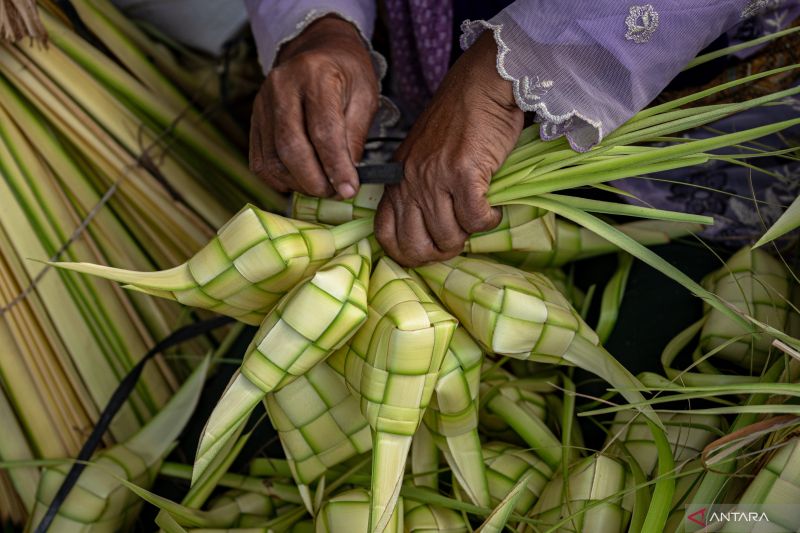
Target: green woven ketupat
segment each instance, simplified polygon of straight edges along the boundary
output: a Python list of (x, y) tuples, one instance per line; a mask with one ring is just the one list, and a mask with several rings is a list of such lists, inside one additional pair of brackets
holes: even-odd
[(192, 479), (197, 479), (235, 431), (247, 418), (254, 407), (271, 391), (280, 389), (307, 372), (341, 346), (352, 336), (367, 317), (367, 287), (371, 263), (371, 249), (367, 240), (363, 239), (329, 261), (312, 276), (292, 289), (267, 316), (248, 347), (239, 373), (235, 374), (211, 415), (201, 437)]
[(367, 320), (351, 340), (348, 346), (337, 352), (330, 360), (331, 367), (344, 374), (349, 388), (359, 398), (361, 410), (373, 430), (373, 444), (372, 499), (369, 531), (383, 531), (397, 501), (412, 438), (431, 399), (447, 349), (456, 326), (456, 320), (439, 305), (398, 265), (386, 257), (377, 263), (369, 284), (369, 311)]
[(297, 193), (293, 195), (291, 218), (318, 223), (336, 225), (342, 224), (360, 218), (367, 218), (373, 216), (383, 194), (384, 185), (366, 184), (360, 186), (356, 196), (345, 200), (311, 197)]
[(487, 507), (489, 503), (488, 488), (485, 471), (481, 457), (481, 446), (478, 431), (478, 396), (481, 376), (482, 350), (463, 328), (456, 328), (440, 371), (433, 397), (423, 419), (425, 425), (434, 436), (434, 440), (442, 451), (454, 475), (469, 497), (477, 505)]
[(515, 268), (474, 258), (457, 257), (450, 260), (418, 268), (417, 271), (438, 297), (478, 342), (489, 352), (524, 359), (532, 359), (549, 363), (570, 363), (563, 358), (577, 337), (593, 345), (598, 344), (597, 336), (585, 323), (553, 283), (542, 274), (524, 272)]
[[(115, 533), (129, 530), (138, 516), (142, 500), (122, 483), (120, 479), (131, 482), (141, 487), (149, 488), (157, 476), (162, 463), (173, 447), (173, 442), (180, 434), (196, 406), (205, 380), (208, 363), (207, 359), (199, 366), (170, 400), (151, 420), (129, 439), (100, 452), (92, 458), (93, 465), (87, 467), (80, 475), (75, 485), (61, 506), (48, 531), (55, 532), (88, 531), (100, 533)], [(31, 531), (39, 524), (66, 477), (72, 465), (68, 463), (43, 469), (37, 490), (36, 503), (30, 513), (27, 531)]]
[(358, 244), (344, 251), (328, 262), (310, 278), (293, 289), (265, 319), (244, 358), (241, 369), (242, 374), (266, 392), (276, 389), (306, 372), (349, 339), (367, 317), (367, 287), (372, 263), (370, 246), (367, 240), (361, 240)]
[[(759, 511), (767, 513), (772, 531), (796, 531), (800, 522), (800, 456), (800, 437), (794, 437), (784, 443), (750, 483), (738, 503), (745, 512)], [(723, 532), (760, 531), (758, 522), (747, 524), (730, 524), (722, 529)], [(742, 525), (749, 525), (751, 528), (743, 528)]]
[[(494, 251), (492, 258), (506, 264), (526, 270), (537, 271), (547, 268), (562, 266), (570, 262), (619, 251), (617, 247), (588, 229), (560, 219), (555, 220), (551, 249), (547, 250), (524, 251), (523, 249), (509, 249), (509, 251)], [(618, 225), (614, 227), (644, 245), (666, 244), (675, 238), (688, 235), (703, 228), (690, 224), (648, 220), (640, 220)]]
[(470, 253), (488, 253), (514, 250), (524, 252), (553, 253), (556, 236), (556, 220), (554, 214), (534, 207), (523, 205), (510, 205), (501, 207), (502, 217), (500, 223), (494, 228), (486, 232), (472, 234), (467, 240), (464, 251)]
[(272, 423), (278, 433), (296, 483), (301, 486), (310, 485), (329, 469), (356, 455), (369, 451), (372, 447), (370, 427), (360, 411), (358, 401), (349, 391), (343, 377), (336, 373), (325, 361), (314, 367), (307, 373), (280, 390), (267, 395), (265, 404)]
[[(582, 319), (566, 298), (544, 274), (526, 272), (510, 266), (469, 257), (457, 257), (450, 260), (417, 268), (417, 272), (445, 306), (457, 317), (461, 324), (487, 352), (536, 362), (577, 366), (601, 377), (620, 390), (622, 395), (630, 402), (640, 404), (645, 400), (638, 391), (643, 387), (634, 376), (599, 344), (598, 336)], [(650, 406), (641, 406), (640, 410), (652, 413)]]
[(404, 530), (409, 533), (468, 533), (470, 530), (462, 515), (453, 510), (437, 506), (424, 504), (410, 500), (405, 502)]
[(371, 220), (361, 220), (334, 228), (328, 228), (312, 223), (285, 218), (248, 205), (223, 226), (215, 237), (186, 263), (168, 270), (157, 272), (136, 272), (83, 263), (54, 263), (58, 267), (98, 276), (127, 284), (131, 288), (153, 295), (177, 301), (189, 306), (211, 310), (252, 325), (258, 325), (279, 299), (299, 282), (312, 274), (339, 251), (372, 233)]
[(534, 454), (512, 445), (499, 442), (490, 442), (483, 445), (483, 458), (486, 468), (492, 506), (500, 503), (517, 483), (529, 472), (533, 472), (531, 478), (527, 481), (525, 491), (515, 505), (515, 513), (526, 516), (538, 499), (546, 485), (553, 475), (553, 471), (550, 467)]
[(208, 506), (210, 516), (213, 516), (216, 522), (230, 528), (237, 528), (256, 527), (266, 522), (275, 515), (275, 503), (270, 496), (261, 493), (233, 490), (225, 493), (211, 501)]
[[(661, 413), (659, 415), (666, 429), (667, 437), (677, 464), (699, 457), (704, 447), (722, 434), (721, 430), (725, 422), (722, 416), (690, 413)], [(609, 430), (607, 446), (612, 439), (620, 440), (637, 461), (646, 475), (652, 475), (657, 463), (657, 449), (652, 437), (652, 431), (648, 426), (643, 417), (632, 411), (618, 411)]]
[[(158, 465), (148, 467), (139, 455), (121, 445), (117, 445), (93, 459), (95, 466), (89, 468), (82, 473), (79, 483), (73, 488), (52, 524), (50, 531), (78, 531), (87, 530), (113, 533), (126, 530), (132, 526), (140, 512), (142, 500), (132, 493), (113, 476), (118, 477), (144, 487), (151, 486), (158, 474)], [(66, 465), (45, 469), (42, 474), (37, 493), (37, 501), (31, 517), (31, 524), (35, 525), (39, 523), (64, 480), (70, 465)]]
[[(787, 300), (790, 292), (790, 276), (782, 264), (763, 250), (746, 247), (732, 256), (721, 269), (711, 274), (704, 280), (703, 285), (722, 299), (761, 322), (782, 331), (786, 329), (790, 313), (790, 304)], [(707, 352), (740, 335), (745, 337), (723, 348), (716, 356), (757, 372), (765, 365), (769, 354), (771, 339), (768, 335), (749, 335), (743, 327), (733, 322), (716, 309), (708, 308), (701, 332), (701, 348)]]
[[(570, 467), (567, 491), (568, 499), (564, 498), (564, 482), (559, 471), (547, 484), (530, 515), (532, 519), (543, 521), (542, 528), (561, 522), (565, 518), (574, 515), (573, 519), (553, 531), (587, 533), (616, 533), (625, 531), (633, 510), (634, 496), (632, 476), (621, 462), (604, 455), (596, 454)], [(590, 509), (588, 504), (594, 504)]]
[[(370, 530), (370, 495), (366, 490), (358, 488), (341, 493), (328, 500), (321, 508), (315, 518), (315, 533), (358, 533)], [(386, 533), (400, 533), (404, 532), (403, 509), (403, 499), (399, 498), (390, 517), (388, 519), (384, 531)]]

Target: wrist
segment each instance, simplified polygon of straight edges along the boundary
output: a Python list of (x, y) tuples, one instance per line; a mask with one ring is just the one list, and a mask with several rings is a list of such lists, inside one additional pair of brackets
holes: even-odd
[(281, 63), (299, 54), (312, 49), (321, 48), (330, 48), (347, 47), (359, 49), (368, 54), (368, 48), (357, 28), (353, 24), (334, 14), (328, 14), (312, 22), (296, 37), (282, 46), (276, 58), (276, 65)]
[(512, 82), (503, 78), (499, 73), (497, 67), (497, 45), (491, 31), (485, 31), (468, 50), (464, 55), (469, 58), (470, 63), (474, 65), (475, 75), (483, 94), (497, 104), (509, 110), (519, 110), (514, 97)]

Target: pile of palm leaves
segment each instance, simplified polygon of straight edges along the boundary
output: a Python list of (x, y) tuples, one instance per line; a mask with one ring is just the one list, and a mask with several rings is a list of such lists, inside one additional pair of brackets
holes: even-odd
[[(0, 44), (0, 396), (4, 437), (0, 441), (0, 460), (56, 459), (75, 456), (119, 382), (155, 342), (196, 317), (181, 308), (80, 276), (54, 270), (35, 259), (55, 259), (129, 264), (144, 269), (161, 268), (182, 260), (201, 247), (247, 198), (276, 209), (283, 202), (249, 175), (244, 158), (190, 103), (191, 95), (186, 95), (152, 65), (123, 30), (98, 14), (114, 9), (108, 2), (77, 2), (73, 3), (116, 57), (106, 56), (68, 27), (61, 12), (54, 8), (38, 11), (49, 38), (46, 44), (24, 41)], [(129, 400), (114, 420), (104, 442), (107, 446), (134, 436), (167, 402), (198, 360), (158, 358), (148, 366)], [(0, 475), (0, 519), (23, 521), (31, 510), (41, 478), (36, 468), (3, 471)], [(200, 357), (212, 347), (207, 339), (197, 339), (181, 348), (184, 353)]]
[[(145, 346), (111, 342), (141, 330), (160, 338), (167, 330), (147, 330), (153, 308), (173, 312), (159, 323), (174, 328), (180, 316), (172, 300), (202, 313), (215, 312), (258, 327), (241, 363), (205, 425), (193, 465), (163, 462), (195, 402), (209, 364), (199, 366), (160, 412), (175, 384), (158, 398), (146, 378), (113, 424), (108, 447), (96, 455), (54, 517), (51, 530), (118, 530), (130, 527), (142, 498), (161, 509), (155, 523), (164, 530), (333, 531), (489, 531), (677, 531), (687, 527), (684, 509), (715, 503), (779, 505), (800, 492), (796, 433), (797, 313), (791, 299), (796, 282), (788, 267), (762, 250), (743, 249), (699, 284), (646, 247), (692, 233), (712, 219), (564, 194), (567, 189), (595, 187), (614, 192), (608, 181), (723, 160), (757, 169), (757, 157), (797, 158), (796, 147), (769, 148), (751, 141), (800, 125), (800, 118), (700, 140), (679, 135), (738, 112), (773, 104), (800, 91), (796, 88), (733, 104), (702, 105), (703, 97), (795, 67), (760, 73), (643, 111), (588, 153), (575, 154), (564, 141), (542, 142), (530, 127), (493, 178), (488, 199), (504, 211), (497, 229), (470, 237), (463, 256), (409, 271), (384, 255), (372, 236), (372, 214), (382, 191), (367, 186), (350, 202), (295, 197), (291, 219), (269, 211), (277, 200), (252, 183), (237, 154), (206, 126), (172, 104), (150, 105), (156, 91), (143, 80), (160, 71), (131, 51), (133, 40), (102, 16), (101, 0), (74, 2), (82, 18), (120, 63), (98, 53), (47, 12), (42, 17), (53, 44), (46, 50), (22, 44), (2, 48), (0, 67), (11, 120), (3, 122), (3, 178), (19, 214), (7, 216), (10, 247), (2, 252), (27, 276), (11, 295), (36, 282), (5, 314), (26, 325), (71, 318), (69, 325), (38, 326), (59, 339), (87, 327), (113, 369), (105, 396), (86, 393), (99, 406)], [(661, 357), (663, 372), (634, 376), (602, 347), (615, 323), (633, 257), (655, 268), (703, 300), (704, 316), (667, 346)], [(46, 414), (72, 404), (50, 402), (46, 378), (26, 390), (3, 368), (0, 419), (12, 421), (9, 438), (0, 443), (0, 457), (10, 468), (0, 483), (0, 497), (33, 527), (40, 522), (68, 470), (65, 464), (49, 467), (30, 459), (74, 456), (74, 447), (42, 452), (34, 440), (57, 430), (25, 409), (30, 394)], [(622, 250), (620, 267), (603, 291), (600, 317), (592, 328), (585, 317), (592, 296), (575, 288), (561, 267), (576, 260)], [(252, 459), (245, 474), (228, 470), (254, 435), (248, 420), (261, 403), (277, 433), (285, 457)], [(10, 327), (14, 363), (39, 367), (38, 334), (17, 335)], [(148, 490), (158, 472), (192, 482), (180, 504)], [(606, 396), (583, 401), (573, 381), (575, 368), (590, 372), (609, 384)], [(174, 146), (141, 166), (141, 138), (157, 145), (159, 127), (170, 126)], [(79, 200), (80, 183), (87, 190), (117, 189), (96, 216)], [(105, 311), (110, 295), (124, 302), (143, 327), (134, 329), (118, 315), (90, 314), (95, 306)], [(53, 360), (79, 361), (102, 376), (105, 371), (67, 346), (51, 348)], [(578, 418), (596, 422), (608, 435), (602, 446), (584, 441)], [(12, 236), (27, 224), (34, 247), (24, 253), (49, 262), (28, 264)], [(219, 226), (216, 236), (177, 243), (173, 231)], [(134, 186), (151, 176), (169, 200), (162, 206)], [(759, 244), (765, 244), (794, 227), (792, 207)], [(772, 516), (785, 529), (800, 526), (800, 513), (783, 507)], [(131, 236), (124, 240), (107, 236), (99, 214), (105, 213)], [(47, 278), (65, 292), (63, 298), (40, 293)], [(77, 299), (74, 312), (49, 310), (65, 298)], [(199, 174), (202, 167), (232, 177), (228, 182)], [(609, 224), (606, 215), (645, 220)], [(190, 116), (182, 133), (174, 120), (183, 112)], [(130, 118), (104, 121), (107, 108)], [(161, 256), (149, 249), (159, 238), (164, 238)], [(694, 346), (688, 367), (679, 355)], [(96, 276), (124, 283), (125, 292)], [(234, 215), (225, 210), (251, 201)], [(93, 236), (85, 254), (78, 244)], [(120, 178), (130, 168), (142, 176)], [(37, 180), (52, 179), (49, 191)], [(75, 229), (59, 225), (75, 219)]]

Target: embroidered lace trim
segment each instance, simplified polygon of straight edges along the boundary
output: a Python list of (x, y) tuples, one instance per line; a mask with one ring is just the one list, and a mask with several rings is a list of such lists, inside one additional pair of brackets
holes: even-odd
[(750, 18), (769, 8), (775, 8), (781, 5), (784, 0), (751, 0), (742, 11), (740, 15), (742, 19)]
[(580, 152), (586, 152), (603, 138), (603, 123), (583, 115), (575, 109), (563, 114), (557, 115), (550, 112), (547, 103), (542, 101), (554, 86), (553, 81), (525, 75), (518, 77), (511, 75), (506, 68), (506, 56), (511, 51), (502, 38), (503, 24), (495, 24), (482, 20), (465, 20), (462, 24), (461, 47), (466, 50), (486, 30), (491, 30), (498, 49), (496, 68), (500, 76), (513, 83), (513, 90), (516, 103), (524, 111), (536, 113), (537, 121), (541, 123), (540, 137), (546, 141), (565, 136), (573, 149)]

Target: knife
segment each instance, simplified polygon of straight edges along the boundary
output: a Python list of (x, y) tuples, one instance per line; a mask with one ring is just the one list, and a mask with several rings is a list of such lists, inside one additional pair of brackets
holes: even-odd
[(403, 178), (403, 164), (400, 162), (391, 162), (380, 164), (369, 164), (355, 167), (361, 184), (383, 184), (387, 185), (400, 183)]

